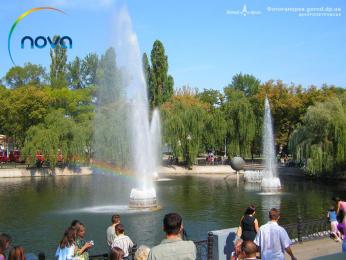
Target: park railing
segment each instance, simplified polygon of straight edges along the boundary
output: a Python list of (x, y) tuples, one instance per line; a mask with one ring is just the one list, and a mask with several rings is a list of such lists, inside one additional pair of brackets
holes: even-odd
[[(210, 233), (209, 231), (207, 240), (204, 240), (194, 241), (197, 251), (197, 256), (196, 260), (212, 260), (213, 258), (213, 235), (211, 231)], [(109, 259), (107, 254), (101, 254), (99, 255), (94, 255), (89, 257), (90, 260), (105, 260)], [(136, 244), (135, 243), (131, 250), (129, 256), (129, 260), (134, 260), (135, 258), (135, 254), (137, 250), (138, 249)]]
[[(303, 221), (301, 217), (298, 217), (297, 223), (289, 224), (283, 226), (286, 230), (293, 243), (301, 243), (307, 241), (321, 238), (329, 236), (330, 232), (330, 224), (327, 219), (319, 219), (309, 220)], [(209, 232), (206, 240), (194, 241), (197, 251), (197, 256), (196, 260), (212, 260), (213, 258), (214, 237), (212, 232)], [(108, 254), (102, 254), (98, 255), (90, 256), (90, 260), (104, 260), (108, 259)], [(130, 260), (134, 260), (134, 256), (137, 249), (137, 245), (134, 245), (130, 253), (129, 258)]]
[(303, 243), (301, 242), (317, 239), (324, 237), (326, 237), (330, 235), (330, 224), (328, 220), (326, 218), (322, 219), (307, 220), (303, 221), (301, 217), (298, 217), (297, 224), (293, 224), (283, 225), (284, 229), (285, 228), (289, 235), (293, 243)]

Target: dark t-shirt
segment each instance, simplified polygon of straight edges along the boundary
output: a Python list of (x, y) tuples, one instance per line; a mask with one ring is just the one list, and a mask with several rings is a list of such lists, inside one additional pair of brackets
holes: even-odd
[(245, 215), (241, 222), (242, 232), (241, 239), (243, 239), (245, 241), (249, 240), (253, 241), (255, 239), (256, 235), (255, 227), (254, 222), (256, 218), (250, 215)]

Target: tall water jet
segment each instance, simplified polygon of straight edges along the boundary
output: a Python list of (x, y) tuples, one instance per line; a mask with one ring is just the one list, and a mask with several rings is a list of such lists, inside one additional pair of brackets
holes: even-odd
[[(151, 133), (149, 118), (149, 109), (146, 83), (144, 75), (140, 51), (136, 34), (133, 32), (131, 20), (127, 10), (124, 8), (118, 12), (116, 24), (117, 28), (116, 41), (117, 39), (116, 51), (120, 65), (122, 66), (122, 74), (129, 101), (129, 124), (131, 147), (130, 151), (133, 158), (133, 169), (137, 177), (137, 187), (131, 190), (129, 206), (137, 208), (149, 208), (157, 206), (156, 193), (153, 183), (153, 175), (156, 171), (157, 157), (158, 148), (156, 147), (154, 139), (159, 137)], [(155, 121), (155, 128), (159, 129), (158, 111), (152, 116)], [(158, 130), (152, 130), (157, 134)]]
[(151, 160), (151, 163), (153, 163), (151, 172), (153, 173), (153, 177), (157, 178), (158, 176), (158, 171), (157, 173), (158, 168), (161, 164), (161, 128), (160, 117), (158, 109), (155, 109), (153, 112), (150, 127), (151, 148), (152, 150), (153, 160)]
[(265, 103), (264, 119), (263, 130), (263, 153), (265, 160), (265, 168), (263, 172), (263, 178), (261, 184), (262, 188), (273, 189), (277, 189), (281, 187), (280, 179), (277, 177), (276, 158), (274, 145), (274, 141), (273, 128), (270, 108), (269, 101), (266, 96)]

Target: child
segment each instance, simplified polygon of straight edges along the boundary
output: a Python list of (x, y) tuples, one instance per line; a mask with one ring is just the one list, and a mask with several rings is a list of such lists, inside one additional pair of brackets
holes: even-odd
[(125, 230), (124, 226), (122, 224), (118, 224), (115, 228), (116, 233), (116, 237), (113, 242), (111, 247), (113, 248), (117, 247), (123, 250), (124, 254), (124, 259), (128, 259), (129, 253), (132, 247), (133, 247), (133, 243), (132, 241), (129, 237), (124, 234)]
[(335, 209), (333, 206), (331, 206), (327, 214), (327, 217), (330, 222), (331, 228), (331, 235), (333, 239), (337, 242), (340, 242), (341, 240), (341, 235), (339, 231), (338, 232), (337, 224), (338, 226), (337, 215)]

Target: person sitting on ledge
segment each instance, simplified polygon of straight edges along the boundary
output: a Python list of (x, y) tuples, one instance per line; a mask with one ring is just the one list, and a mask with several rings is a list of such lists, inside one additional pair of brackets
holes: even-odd
[(152, 248), (149, 254), (148, 260), (196, 260), (196, 247), (193, 241), (182, 241), (181, 235), (183, 230), (182, 219), (180, 215), (176, 213), (170, 213), (165, 215), (163, 222), (163, 228), (166, 235), (166, 239), (162, 240), (160, 244)]
[(290, 256), (292, 260), (296, 260), (290, 247), (291, 241), (285, 229), (277, 224), (280, 217), (280, 212), (276, 208), (272, 208), (269, 212), (269, 217), (270, 221), (266, 224), (261, 226), (259, 231), (256, 236), (254, 242), (259, 248), (260, 246), (261, 258), (263, 260), (284, 260), (285, 258), (284, 252), (286, 251)]
[(246, 241), (242, 242), (241, 247), (241, 251), (243, 258), (241, 259), (248, 260), (257, 259), (256, 256), (258, 250), (257, 246), (254, 242), (249, 240), (250, 241)]

